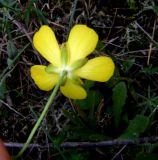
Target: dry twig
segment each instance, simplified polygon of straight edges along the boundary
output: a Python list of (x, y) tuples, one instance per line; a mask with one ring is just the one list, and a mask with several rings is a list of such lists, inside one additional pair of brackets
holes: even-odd
[[(154, 143), (158, 142), (158, 136), (153, 136), (151, 137), (146, 137), (134, 139), (119, 139), (103, 141), (95, 142), (66, 142), (62, 143), (60, 147), (63, 148), (88, 148), (103, 147), (114, 146), (119, 145), (117, 146), (122, 145), (137, 145), (150, 143)], [(31, 144), (30, 143), (29, 148), (44, 148), (53, 147), (53, 143), (52, 145), (51, 143), (46, 145), (35, 144)], [(24, 144), (22, 143), (7, 142), (6, 144), (5, 142), (5, 146), (8, 147), (13, 147), (22, 148)]]

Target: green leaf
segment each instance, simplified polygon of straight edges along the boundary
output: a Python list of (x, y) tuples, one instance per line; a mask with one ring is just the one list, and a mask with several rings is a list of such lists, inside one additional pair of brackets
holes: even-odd
[(114, 73), (114, 74), (111, 78), (106, 84), (106, 86), (110, 87), (108, 88), (113, 88), (116, 84), (120, 82), (121, 78), (119, 71), (119, 70), (116, 66)]
[(104, 134), (97, 133), (97, 132), (92, 129), (91, 129), (86, 126), (80, 126), (79, 124), (75, 126), (73, 125), (66, 126), (68, 127), (66, 128), (65, 129), (66, 138), (70, 140), (74, 140), (79, 139), (81, 141), (99, 141), (107, 139), (109, 139), (109, 137), (108, 137)]
[(24, 11), (24, 16), (25, 24), (28, 26), (30, 18), (30, 11), (31, 13), (30, 8), (27, 8), (25, 12)]
[(149, 153), (138, 153), (136, 157), (136, 160), (158, 160), (158, 155), (157, 154)]
[(113, 106), (112, 105), (113, 112), (114, 120), (116, 128), (118, 127), (120, 120), (121, 114), (123, 110), (123, 107), (125, 103), (127, 96), (127, 91), (126, 84), (123, 82), (119, 82), (113, 89), (113, 96), (112, 94)]
[(6, 85), (4, 81), (3, 81), (1, 82), (0, 83), (0, 99), (4, 99), (5, 95), (7, 88), (6, 90)]
[(12, 59), (8, 58), (7, 61), (7, 63), (10, 70), (14, 62)]
[(69, 160), (87, 160), (87, 158), (85, 157), (87, 157), (85, 153), (83, 152), (84, 153), (79, 153), (76, 151), (72, 151), (70, 157), (69, 155)]
[(136, 1), (134, 0), (127, 0), (128, 5), (130, 8), (135, 10), (136, 8), (137, 10)]
[(7, 51), (9, 59), (11, 59), (11, 60), (15, 58), (17, 54), (17, 49), (14, 44), (12, 40), (8, 40), (7, 45)]
[(94, 81), (86, 80), (84, 83), (84, 87), (87, 91), (88, 90), (94, 86), (95, 82)]
[(103, 42), (99, 41), (98, 42), (96, 48), (96, 50), (100, 51), (104, 51), (105, 47), (105, 44)]
[(135, 63), (135, 59), (134, 58), (132, 59), (128, 59), (128, 60), (123, 62), (123, 67), (125, 72), (127, 73), (133, 65)]
[(126, 132), (120, 136), (119, 139), (134, 139), (138, 137), (138, 135), (139, 134), (130, 132)]
[(62, 133), (57, 136), (52, 138), (51, 139), (53, 144), (55, 148), (58, 147), (56, 148), (60, 147), (61, 143), (63, 143), (65, 141), (66, 137), (66, 135)]
[(153, 6), (153, 9), (156, 15), (158, 16), (158, 6)]
[(120, 138), (125, 138), (123, 139), (128, 138), (138, 138), (140, 134), (144, 132), (147, 128), (149, 123), (149, 118), (145, 116), (141, 115), (136, 115), (133, 120), (131, 120), (129, 125), (125, 131), (126, 132), (122, 135), (121, 136)]
[(144, 67), (142, 71), (143, 72), (144, 72), (151, 75), (156, 74), (157, 74), (158, 71), (158, 67), (154, 67), (150, 66), (148, 67)]
[(102, 95), (99, 93), (95, 91), (89, 91), (86, 99), (80, 100), (75, 100), (74, 103), (75, 105), (80, 107), (80, 108), (85, 110), (88, 109), (90, 110), (91, 114), (90, 113), (91, 117), (93, 115), (95, 106), (97, 106), (100, 102), (102, 98)]
[(17, 7), (16, 9), (14, 6), (17, 2), (13, 0), (0, 0), (0, 4), (4, 7), (5, 7), (14, 11), (17, 11)]
[(81, 128), (81, 126), (84, 126), (84, 124), (80, 118), (77, 114), (73, 112), (69, 112), (63, 108), (62, 107), (62, 111), (65, 117), (69, 118), (72, 123), (77, 126), (78, 124)]
[(47, 13), (42, 11), (38, 9), (35, 9), (36, 15), (37, 13), (38, 20), (44, 23), (44, 24), (48, 24), (48, 22), (45, 16), (43, 15), (47, 15), (48, 17), (48, 14)]
[[(73, 112), (69, 112), (63, 109), (62, 110), (63, 112), (66, 117), (69, 118), (70, 122), (69, 125), (66, 126), (63, 131), (62, 134), (65, 134), (67, 139), (73, 140), (80, 139), (82, 141), (90, 140), (92, 141), (96, 141), (103, 140), (107, 139), (107, 136), (105, 134), (101, 134), (97, 132), (94, 129), (93, 131), (93, 127), (87, 126), (86, 125), (80, 118), (77, 114)], [(91, 122), (92, 124), (92, 121)]]
[(25, 23), (28, 27), (29, 21), (30, 23), (30, 18), (31, 12), (33, 12), (34, 7), (33, 3), (36, 3), (38, 1), (36, 0), (30, 0), (28, 3), (24, 13), (24, 17)]
[(131, 121), (127, 129), (128, 133), (129, 132), (135, 133), (133, 132), (138, 133), (143, 133), (146, 129), (149, 123), (149, 118), (145, 116), (141, 115), (136, 115), (134, 119), (132, 120)]

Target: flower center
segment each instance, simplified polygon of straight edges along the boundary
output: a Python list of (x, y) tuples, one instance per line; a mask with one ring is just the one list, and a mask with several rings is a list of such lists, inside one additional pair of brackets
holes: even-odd
[(71, 55), (70, 54), (67, 48), (66, 47), (65, 43), (61, 45), (61, 65), (60, 67), (56, 67), (51, 64), (46, 67), (46, 72), (51, 74), (52, 73), (59, 74), (61, 76), (64, 72), (65, 74), (65, 79), (68, 78), (70, 78), (75, 80), (78, 78), (73, 74), (74, 72), (74, 71), (80, 68), (86, 64), (88, 60), (89, 59), (85, 59), (87, 58), (77, 60), (71, 64), (69, 64), (69, 59)]

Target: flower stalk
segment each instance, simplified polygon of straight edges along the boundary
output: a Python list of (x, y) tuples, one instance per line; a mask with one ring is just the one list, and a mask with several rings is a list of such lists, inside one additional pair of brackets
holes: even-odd
[(38, 128), (42, 122), (48, 111), (54, 99), (54, 98), (56, 95), (60, 86), (63, 82), (63, 80), (67, 73), (66, 71), (63, 71), (59, 78), (59, 80), (50, 96), (44, 108), (44, 109), (41, 114), (33, 128), (27, 140), (22, 148), (19, 152), (15, 157), (14, 159), (16, 160), (17, 159), (22, 155), (29, 145), (32, 139)]

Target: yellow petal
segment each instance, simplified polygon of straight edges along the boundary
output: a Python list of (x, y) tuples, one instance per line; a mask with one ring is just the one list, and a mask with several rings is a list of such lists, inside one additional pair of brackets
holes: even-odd
[(70, 64), (71, 64), (75, 61), (79, 59), (85, 58), (88, 55), (94, 50), (97, 44), (98, 40), (98, 36), (96, 32), (92, 29), (88, 27), (85, 25), (75, 25), (71, 30), (69, 36), (67, 46), (67, 50), (69, 50), (70, 54)]
[(54, 87), (58, 80), (58, 75), (56, 74), (49, 74), (45, 71), (46, 67), (47, 66), (39, 65), (35, 65), (31, 67), (31, 76), (35, 83), (41, 90), (47, 91), (51, 90)]
[(55, 66), (60, 66), (60, 59), (61, 55), (59, 46), (56, 39), (55, 35), (51, 28), (48, 26), (44, 25), (39, 29), (40, 30), (36, 32), (33, 38), (33, 42), (34, 46), (37, 50), (47, 61), (51, 63)]
[(81, 86), (74, 83), (73, 82), (72, 80), (68, 79), (67, 80), (64, 86), (61, 86), (60, 89), (64, 96), (65, 96), (72, 99), (82, 99), (86, 98), (87, 94), (86, 92)]
[(94, 58), (88, 61), (84, 66), (77, 70), (75, 72), (76, 75), (82, 78), (95, 81), (104, 82), (109, 80), (113, 74), (114, 73), (114, 69), (115, 67), (113, 62), (111, 58), (110, 57), (102, 56), (100, 57)]

